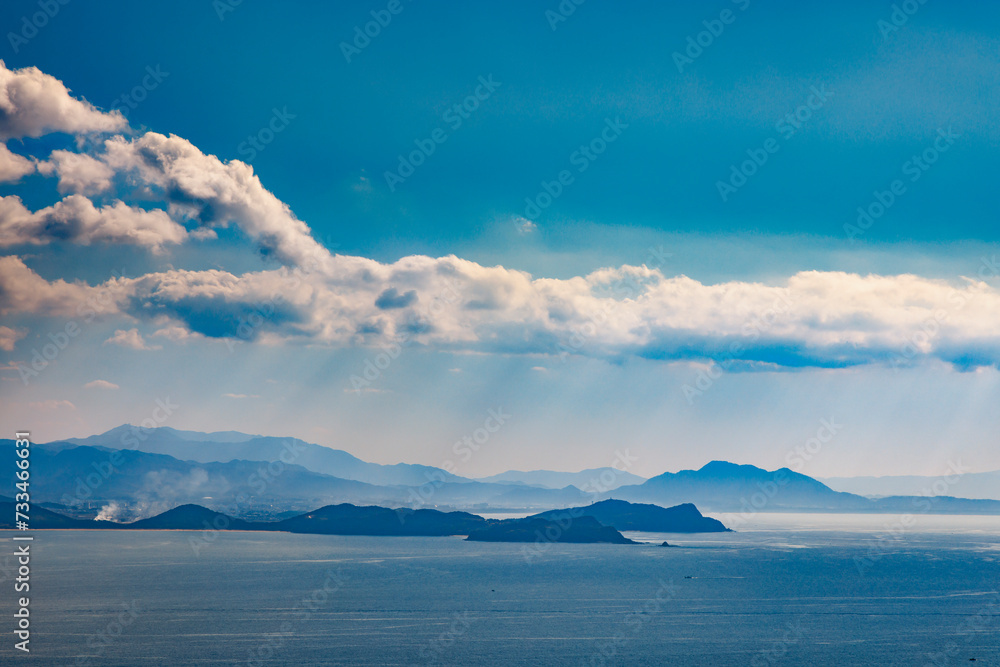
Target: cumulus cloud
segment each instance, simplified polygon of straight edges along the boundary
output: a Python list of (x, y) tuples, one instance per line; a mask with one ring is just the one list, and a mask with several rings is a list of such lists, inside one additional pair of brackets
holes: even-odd
[(114, 278), (98, 286), (91, 286), (81, 282), (70, 282), (60, 279), (47, 281), (29, 268), (20, 257), (13, 256), (0, 257), (0, 314), (40, 313), (45, 315), (70, 317), (90, 321), (97, 316), (120, 312), (119, 304), (126, 296), (121, 278)]
[(186, 140), (175, 135), (166, 136), (153, 132), (148, 132), (130, 141), (118, 135), (105, 142), (105, 152), (98, 156), (108, 167), (154, 189), (169, 202), (171, 214), (176, 218), (189, 219), (206, 228), (236, 225), (257, 242), (263, 251), (272, 254), (285, 264), (322, 267), (330, 260), (330, 253), (312, 237), (309, 227), (292, 213), (289, 207), (264, 188), (250, 166), (238, 160), (224, 162), (212, 155), (206, 155)]
[[(52, 206), (31, 213), (17, 197), (0, 197), (0, 246), (54, 241), (127, 243), (159, 250), (166, 245), (214, 236), (216, 229), (234, 225), (285, 266), (238, 275), (222, 270), (169, 270), (132, 278), (117, 278), (96, 286), (42, 279), (16, 257), (0, 257), (0, 313), (40, 312), (55, 315), (78, 313), (82, 304), (101, 297), (100, 306), (90, 312), (155, 323), (158, 335), (177, 342), (198, 337), (351, 346), (416, 344), (447, 350), (562, 356), (581, 355), (615, 359), (628, 355), (667, 360), (719, 360), (747, 370), (818, 366), (837, 367), (868, 363), (913, 363), (933, 357), (964, 367), (1000, 363), (1000, 347), (994, 335), (1000, 325), (1000, 292), (984, 280), (1000, 274), (995, 258), (970, 271), (971, 277), (950, 282), (909, 275), (885, 276), (807, 271), (770, 284), (735, 281), (711, 285), (644, 266), (606, 268), (568, 279), (539, 278), (500, 266), (488, 267), (456, 257), (407, 256), (389, 264), (361, 257), (330, 254), (283, 202), (265, 189), (249, 165), (205, 154), (182, 137), (148, 132), (137, 137), (110, 136), (88, 154), (57, 150), (37, 164), (44, 175), (59, 176), (58, 188), (69, 196)], [(124, 120), (71, 97), (62, 83), (32, 68), (13, 72), (0, 65), (0, 137), (35, 136), (45, 132), (113, 132), (124, 129)], [(106, 343), (152, 350), (135, 328), (119, 329)], [(135, 197), (156, 202), (165, 210), (129, 206), (126, 185)], [(535, 224), (519, 217), (513, 221), (521, 233), (531, 234)], [(118, 197), (98, 208), (87, 196)]]
[(186, 230), (160, 209), (146, 210), (117, 201), (109, 206), (98, 208), (86, 197), (74, 194), (46, 208), (33, 212), (26, 208), (19, 197), (13, 195), (0, 198), (0, 246), (28, 244), (45, 244), (55, 241), (68, 241), (86, 245), (96, 242), (106, 242), (145, 246), (155, 252), (161, 251), (164, 244), (177, 244), (182, 242), (187, 234)]
[(520, 235), (527, 235), (532, 233), (537, 230), (537, 225), (532, 221), (523, 217), (519, 217), (514, 220), (515, 228)]
[(84, 389), (97, 389), (116, 390), (120, 388), (119, 385), (103, 380), (95, 380), (84, 384)]
[(385, 310), (403, 308), (411, 305), (417, 301), (416, 290), (410, 290), (404, 293), (400, 293), (394, 286), (382, 292), (375, 301), (375, 306), (380, 309)]
[[(99, 286), (44, 281), (16, 258), (0, 258), (0, 277), (11, 276), (0, 293), (0, 309), (66, 311), (73, 298), (85, 298), (98, 289), (104, 293), (107, 311), (158, 324), (158, 335), (177, 341), (197, 337), (327, 344), (333, 346), (415, 344), (446, 350), (617, 358), (628, 355), (667, 360), (718, 360), (746, 370), (803, 367), (840, 367), (870, 363), (912, 364), (931, 357), (965, 367), (1000, 363), (1000, 345), (994, 335), (1000, 324), (1000, 292), (982, 279), (1000, 274), (995, 260), (985, 261), (972, 277), (953, 282), (908, 275), (886, 276), (810, 271), (797, 273), (776, 285), (736, 281), (712, 285), (642, 266), (611, 268), (568, 279), (534, 278), (527, 273), (498, 266), (486, 267), (460, 258), (412, 256), (387, 264), (364, 258), (337, 255), (322, 272), (288, 267), (239, 275), (219, 270), (197, 271), (175, 270), (112, 280)], [(150, 349), (136, 328), (118, 330), (108, 342), (138, 349)]]
[(73, 98), (62, 82), (34, 67), (11, 70), (0, 59), (0, 140), (4, 141), (11, 138), (38, 137), (51, 132), (62, 132), (73, 134), (114, 132), (124, 130), (127, 126), (125, 118), (118, 112), (104, 113), (85, 101)]
[(176, 343), (186, 343), (192, 340), (200, 340), (205, 337), (183, 326), (172, 324), (154, 332), (151, 337), (167, 338), (166, 339)]
[[(129, 128), (120, 112), (104, 113), (85, 101), (72, 97), (62, 82), (34, 68), (10, 70), (0, 60), (0, 141), (17, 137), (37, 137), (50, 132), (66, 132), (78, 135), (99, 132), (114, 135), (88, 153), (57, 149), (36, 164), (40, 174), (58, 178), (58, 192), (71, 195), (56, 205), (35, 213), (28, 212), (15, 197), (0, 209), (0, 244), (46, 243), (56, 238), (83, 244), (95, 241), (143, 245), (157, 251), (165, 244), (216, 237), (215, 229), (235, 225), (256, 242), (261, 251), (288, 265), (324, 270), (332, 255), (312, 237), (309, 227), (292, 213), (289, 207), (262, 186), (251, 166), (238, 160), (225, 161), (202, 152), (182, 137), (148, 132), (132, 138), (120, 134)], [(36, 162), (14, 154), (0, 143), (0, 180), (14, 180), (35, 170)], [(120, 191), (113, 205), (98, 209), (84, 197), (114, 193), (117, 181)], [(131, 197), (158, 202), (164, 210), (147, 210), (124, 203)], [(189, 235), (182, 223), (191, 222), (194, 229)]]
[(35, 164), (32, 160), (16, 154), (9, 150), (5, 143), (0, 142), (0, 182), (15, 182), (24, 176), (33, 173), (36, 168)]
[(111, 189), (115, 171), (99, 160), (86, 154), (63, 150), (56, 150), (51, 153), (48, 161), (39, 163), (37, 171), (47, 176), (58, 175), (58, 190), (62, 195), (68, 192), (86, 195), (94, 195), (105, 192)]
[(26, 336), (28, 332), (24, 329), (17, 329), (6, 326), (0, 326), (0, 349), (9, 352), (13, 351), (16, 342)]
[(133, 328), (128, 330), (119, 329), (115, 331), (114, 335), (104, 341), (104, 344), (111, 344), (129, 348), (136, 350), (156, 350), (162, 348), (159, 346), (149, 346), (139, 332), (137, 328)]
[[(167, 317), (175, 327), (210, 337), (280, 340), (337, 345), (391, 345), (402, 341), (451, 350), (561, 355), (574, 354), (613, 358), (629, 354), (655, 359), (720, 359), (767, 368), (812, 366), (835, 367), (875, 362), (909, 363), (933, 356), (957, 364), (997, 363), (1000, 347), (991, 336), (1000, 324), (1000, 292), (976, 277), (955, 284), (913, 276), (866, 276), (836, 272), (800, 272), (778, 286), (736, 281), (709, 286), (684, 276), (668, 277), (646, 266), (605, 269), (569, 280), (535, 279), (520, 271), (483, 266), (454, 257), (407, 257), (389, 265), (362, 258), (337, 256), (329, 273), (299, 273), (287, 268), (236, 275), (221, 271), (168, 271), (125, 280), (118, 288), (127, 295), (123, 309), (134, 317)], [(377, 304), (388, 293), (394, 299), (413, 291), (410, 307), (385, 309)]]

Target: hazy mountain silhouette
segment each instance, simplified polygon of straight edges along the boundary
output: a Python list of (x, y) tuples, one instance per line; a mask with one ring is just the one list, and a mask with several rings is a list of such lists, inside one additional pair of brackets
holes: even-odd
[[(556, 507), (584, 503), (588, 497), (574, 487), (556, 490), (509, 484), (426, 481), (418, 486), (379, 486), (314, 472), (296, 464), (237, 459), (226, 462), (199, 462), (133, 450), (120, 450), (59, 442), (32, 445), (33, 497), (34, 502), (66, 505), (124, 503), (138, 506), (142, 516), (188, 503), (207, 505), (221, 509), (236, 503), (242, 506), (272, 507), (272, 516), (289, 510), (341, 503), (443, 507), (456, 509), (483, 506), (516, 509)], [(0, 451), (13, 445), (13, 440), (0, 440)]]
[[(224, 509), (242, 497), (257, 509), (247, 515), (272, 517), (305, 508), (346, 503), (365, 505), (462, 510), (501, 509), (538, 512), (554, 508), (586, 506), (610, 498), (669, 507), (692, 503), (707, 511), (920, 512), (1000, 514), (1000, 501), (900, 496), (875, 500), (835, 490), (812, 478), (790, 470), (767, 471), (754, 466), (714, 461), (697, 470), (664, 473), (645, 482), (589, 494), (572, 485), (554, 489), (528, 485), (531, 476), (515, 483), (468, 480), (431, 467), (402, 464), (387, 466), (366, 463), (347, 453), (292, 439), (253, 436), (234, 432), (206, 434), (164, 428), (143, 430), (125, 426), (91, 438), (34, 445), (32, 450), (33, 472), (33, 502), (77, 506), (79, 501), (128, 503), (141, 516), (189, 503)], [(371, 484), (355, 478), (413, 480), (412, 484)], [(127, 448), (136, 442), (146, 449), (173, 451), (179, 456)], [(309, 467), (340, 471), (352, 478), (321, 472)], [(0, 440), (0, 448), (13, 445), (13, 440)], [(560, 474), (535, 470), (542, 476)], [(106, 512), (101, 518), (116, 518)], [(585, 475), (593, 471), (565, 475)]]
[(875, 477), (871, 476), (824, 478), (818, 479), (835, 490), (873, 497), (922, 495), (926, 492), (931, 494), (945, 492), (952, 496), (971, 499), (989, 499), (1000, 500), (1000, 471), (978, 473), (948, 474), (948, 483), (944, 484), (944, 476), (931, 477), (923, 476), (887, 476)]
[[(42, 529), (114, 529), (120, 526), (112, 522), (74, 519), (32, 504), (28, 513), (29, 518), (28, 525), (31, 530)], [(4, 496), (0, 496), (0, 529), (16, 529), (15, 506), (14, 500)]]
[(345, 535), (428, 536), (463, 535), (487, 525), (487, 521), (482, 517), (464, 512), (444, 512), (428, 509), (413, 510), (408, 508), (392, 509), (374, 506), (357, 506), (350, 504), (340, 504), (320, 508), (309, 513), (274, 523), (272, 529), (300, 533), (311, 533)]
[(492, 483), (515, 483), (546, 488), (559, 489), (572, 485), (582, 490), (600, 489), (602, 491), (610, 491), (624, 485), (632, 485), (641, 484), (647, 480), (643, 477), (609, 467), (589, 469), (574, 473), (544, 470), (526, 471), (511, 470), (492, 476), (477, 478), (477, 481)]
[(682, 533), (725, 532), (729, 530), (718, 520), (703, 516), (694, 504), (687, 503), (667, 508), (655, 505), (630, 503), (626, 501), (609, 499), (588, 506), (557, 510), (552, 510), (529, 517), (555, 520), (566, 519), (577, 516), (591, 516), (605, 526), (611, 526), (621, 531), (667, 532)]
[(613, 527), (603, 525), (591, 516), (580, 516), (570, 520), (559, 521), (536, 517), (532, 517), (499, 521), (482, 529), (470, 532), (466, 540), (490, 542), (538, 542), (637, 544), (624, 536)]
[(269, 530), (272, 524), (261, 522), (249, 522), (223, 514), (195, 504), (185, 504), (152, 517), (125, 524), (119, 524), (122, 528), (154, 530)]
[(664, 506), (690, 502), (706, 510), (730, 512), (782, 511), (831, 512), (920, 512), (1000, 514), (1000, 501), (938, 497), (933, 499), (921, 496), (904, 496), (875, 500), (853, 494), (835, 491), (819, 481), (786, 468), (770, 472), (751, 465), (742, 465), (721, 461), (714, 461), (697, 470), (686, 470), (653, 477), (642, 485), (621, 487), (614, 492), (614, 496), (631, 501), (651, 502)]
[(375, 485), (420, 485), (432, 480), (463, 482), (468, 480), (435, 467), (412, 464), (385, 465), (366, 462), (344, 451), (305, 442), (296, 438), (254, 436), (233, 431), (206, 434), (163, 427), (149, 429), (123, 424), (105, 433), (85, 438), (72, 438), (65, 441), (79, 445), (131, 450), (168, 455), (178, 459), (202, 462), (226, 462), (238, 459), (254, 461), (281, 461), (301, 466), (314, 472)]

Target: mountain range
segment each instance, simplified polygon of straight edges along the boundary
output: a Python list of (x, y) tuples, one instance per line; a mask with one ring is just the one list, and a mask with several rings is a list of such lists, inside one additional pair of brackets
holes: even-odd
[(934, 477), (922, 476), (869, 476), (826, 478), (818, 478), (825, 484), (837, 490), (872, 497), (933, 494), (947, 493), (954, 496), (973, 499), (1000, 499), (1000, 471), (977, 473), (962, 473), (948, 474)]
[[(587, 506), (597, 501), (615, 499), (668, 507), (692, 503), (711, 512), (916, 512), (1000, 514), (1000, 500), (897, 495), (875, 499), (833, 489), (818, 480), (785, 468), (775, 471), (713, 460), (698, 470), (683, 470), (616, 487), (606, 482), (643, 480), (611, 468), (565, 473), (548, 471), (510, 472), (478, 480), (460, 477), (435, 467), (411, 464), (384, 465), (366, 462), (348, 453), (296, 439), (249, 435), (236, 432), (202, 433), (164, 428), (148, 429), (125, 425), (100, 435), (32, 445), (33, 501), (76, 518), (127, 520), (147, 517), (184, 504), (200, 504), (250, 520), (287, 518), (318, 507), (344, 503), (443, 510), (539, 512), (558, 508)], [(0, 447), (13, 446), (13, 440), (0, 441)]]
[[(647, 505), (633, 505), (620, 501), (604, 501), (591, 508), (574, 508), (557, 510), (551, 516), (537, 515), (519, 519), (496, 520), (464, 512), (444, 512), (428, 509), (390, 508), (347, 504), (326, 506), (303, 514), (272, 522), (250, 522), (195, 504), (185, 504), (151, 517), (128, 523), (116, 523), (103, 520), (73, 519), (42, 508), (32, 511), (30, 522), (32, 529), (173, 530), (200, 531), (275, 531), (310, 534), (383, 536), (434, 536), (467, 535), (471, 541), (507, 542), (636, 543), (621, 535), (615, 523), (627, 524), (629, 530), (675, 532), (717, 532), (727, 530), (720, 522), (703, 517), (694, 506), (663, 508)], [(12, 498), (0, 496), (0, 529), (13, 529), (15, 504)], [(212, 540), (194, 541), (196, 549)]]

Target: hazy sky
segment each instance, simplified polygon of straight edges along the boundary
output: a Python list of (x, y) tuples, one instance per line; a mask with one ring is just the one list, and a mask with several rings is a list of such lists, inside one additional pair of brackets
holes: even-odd
[[(634, 2), (554, 2), (238, 3), (69, 3), (42, 17), (37, 2), (5, 2), (0, 10), (0, 197), (0, 418), (42, 440), (85, 435), (153, 418), (175, 428), (293, 435), (379, 462), (454, 463), (457, 473), (477, 477), (512, 469), (577, 469), (609, 465), (627, 449), (636, 474), (648, 476), (723, 459), (821, 476), (946, 473), (952, 461), (973, 472), (1000, 468), (999, 230), (995, 180), (1000, 139), (1000, 6), (969, 2), (930, 3)], [(454, 442), (483, 434), (491, 409), (504, 421), (467, 462), (453, 452)]]

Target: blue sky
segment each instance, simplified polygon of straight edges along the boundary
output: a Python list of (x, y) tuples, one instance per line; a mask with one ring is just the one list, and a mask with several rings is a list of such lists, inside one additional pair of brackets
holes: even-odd
[[(6, 33), (0, 56), (12, 73), (32, 66), (93, 106), (38, 127), (18, 116), (43, 118), (20, 96), (4, 119), (8, 151), (45, 165), (0, 184), (8, 209), (3, 311), (4, 416), (49, 438), (82, 435), (142, 419), (167, 395), (180, 405), (171, 427), (297, 435), (378, 461), (442, 464), (455, 442), (501, 405), (515, 416), (467, 465), (470, 476), (515, 468), (576, 469), (610, 464), (622, 446), (639, 453), (635, 473), (649, 475), (724, 458), (776, 468), (832, 414), (847, 425), (802, 471), (818, 475), (942, 473), (953, 456), (975, 471), (1000, 468), (995, 442), (998, 352), (991, 328), (997, 310), (995, 173), (998, 142), (998, 8), (969, 2), (909, 4), (910, 15), (878, 3), (582, 3), (564, 22), (552, 18), (558, 2), (462, 6), (402, 0), (386, 25), (348, 60), (342, 45), (389, 3), (66, 4), (34, 34), (25, 24), (40, 8), (36, 3), (6, 2), (0, 14)], [(117, 296), (39, 375), (25, 383), (15, 368), (78, 317), (66, 299), (86, 300), (102, 287)], [(366, 387), (351, 379), (406, 333), (403, 351)], [(141, 159), (155, 153), (189, 160), (170, 173), (144, 173)], [(435, 147), (401, 183), (389, 177), (419, 145)], [(322, 264), (292, 285), (282, 272)], [(242, 337), (237, 326), (265, 308), (266, 315)], [(892, 198), (864, 229), (856, 227), (859, 207), (877, 213)], [(27, 298), (37, 277), (52, 297)], [(117, 158), (102, 142), (121, 136)], [(71, 198), (48, 216), (28, 215)]]

